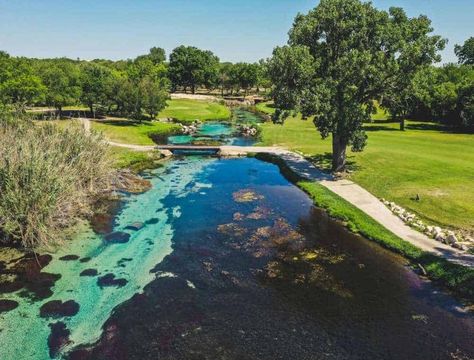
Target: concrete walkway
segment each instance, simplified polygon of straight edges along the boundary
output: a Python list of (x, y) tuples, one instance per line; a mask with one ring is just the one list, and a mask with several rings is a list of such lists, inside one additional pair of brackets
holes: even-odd
[[(335, 180), (330, 174), (324, 173), (307, 160), (303, 156), (279, 147), (266, 147), (250, 146), (246, 147), (236, 146), (220, 146), (219, 155), (226, 156), (244, 156), (250, 153), (268, 153), (280, 157), (293, 172), (301, 177), (310, 181), (316, 181), (358, 208), (396, 235), (406, 241), (425, 251), (444, 258), (454, 263), (474, 268), (474, 256), (465, 252), (434, 240), (408, 226), (388, 209), (378, 198), (350, 180)], [(108, 141), (109, 145), (123, 147), (138, 151), (148, 151), (160, 148), (156, 146), (143, 146), (117, 143)], [(80, 119), (84, 126), (86, 132), (90, 132), (90, 120)]]

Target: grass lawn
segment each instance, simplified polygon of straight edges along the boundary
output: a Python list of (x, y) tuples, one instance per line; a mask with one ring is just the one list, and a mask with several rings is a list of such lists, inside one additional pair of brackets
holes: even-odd
[[(416, 213), (426, 221), (442, 225), (474, 230), (474, 135), (449, 133), (438, 125), (424, 122), (406, 121), (406, 132), (398, 131), (399, 124), (385, 121), (383, 114), (379, 113), (373, 123), (366, 125), (368, 144), (364, 152), (356, 153), (348, 152), (348, 160), (353, 171), (350, 178), (378, 197), (383, 197), (400, 205)], [(302, 121), (300, 117), (288, 119), (284, 125), (263, 124), (261, 145), (271, 145), (276, 144), (300, 151), (306, 155), (312, 156), (317, 163), (324, 168), (328, 168), (330, 164), (331, 138), (322, 141), (311, 120)], [(410, 199), (418, 193), (422, 200), (417, 202)], [(261, 110), (265, 109), (264, 105), (258, 104)], [(267, 105), (269, 112), (273, 109)]]
[(141, 145), (154, 145), (154, 143), (150, 137), (150, 134), (168, 134), (179, 128), (177, 124), (144, 121), (141, 123), (125, 120), (109, 120), (105, 121), (92, 121), (92, 129), (101, 132), (110, 140), (115, 142), (128, 144)]
[(255, 106), (257, 110), (267, 114), (272, 114), (275, 112), (275, 108), (273, 106), (270, 102), (261, 102), (255, 105)]
[(144, 152), (142, 151), (135, 151), (130, 149), (114, 146), (110, 146), (110, 154), (114, 162), (114, 167), (118, 169), (128, 168), (134, 171), (139, 172), (139, 171), (156, 167), (155, 161), (159, 159), (160, 157), (159, 153), (155, 151)]
[(198, 119), (202, 121), (209, 120), (221, 120), (230, 118), (231, 114), (230, 109), (226, 106), (217, 102), (213, 102), (188, 99), (173, 99), (168, 101), (168, 107), (163, 110), (158, 116), (158, 118), (164, 118), (168, 117), (175, 118), (182, 121), (190, 121)]

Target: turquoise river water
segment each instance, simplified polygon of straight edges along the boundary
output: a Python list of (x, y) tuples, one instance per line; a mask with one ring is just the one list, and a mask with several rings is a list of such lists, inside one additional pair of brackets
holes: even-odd
[[(210, 157), (189, 156), (170, 161), (163, 167), (144, 174), (152, 183), (152, 190), (137, 195), (125, 194), (109, 234), (99, 234), (89, 229), (51, 254), (43, 254), (36, 259), (27, 256), (13, 259), (10, 263), (0, 262), (0, 303), (0, 347), (2, 360), (67, 358), (76, 359), (323, 359), (469, 359), (474, 357), (474, 319), (456, 301), (413, 272), (403, 259), (358, 236), (352, 234), (314, 207), (307, 196), (283, 177), (276, 166), (251, 158), (222, 160)], [(13, 287), (7, 281), (14, 268), (21, 273), (21, 281)]]

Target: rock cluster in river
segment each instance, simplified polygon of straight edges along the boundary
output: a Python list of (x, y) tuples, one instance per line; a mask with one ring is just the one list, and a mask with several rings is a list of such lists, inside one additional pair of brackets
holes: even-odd
[(186, 125), (180, 124), (181, 128), (181, 133), (185, 135), (192, 135), (196, 133), (198, 131), (198, 127), (201, 123), (202, 122), (198, 120), (194, 120), (190, 125)]
[(241, 125), (239, 129), (241, 135), (245, 137), (253, 137), (257, 136), (258, 132), (258, 129), (253, 125), (247, 125), (243, 124), (245, 125)]
[(382, 198), (381, 201), (396, 215), (404, 222), (413, 228), (425, 234), (429, 237), (435, 240), (449, 245), (460, 250), (467, 251), (474, 247), (474, 239), (466, 236), (458, 232), (442, 228), (438, 226), (433, 226), (427, 225), (414, 214), (410, 212), (398, 205)]

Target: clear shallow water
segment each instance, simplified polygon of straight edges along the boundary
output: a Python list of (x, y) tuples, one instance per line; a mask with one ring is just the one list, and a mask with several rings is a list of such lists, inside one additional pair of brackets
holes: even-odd
[[(50, 332), (49, 323), (62, 320), (71, 332), (70, 343), (62, 350), (73, 359), (427, 359), (453, 359), (452, 355), (474, 357), (473, 343), (474, 325), (472, 317), (458, 310), (458, 304), (412, 272), (402, 259), (365, 240), (351, 234), (313, 207), (307, 196), (284, 179), (275, 166), (252, 159), (222, 160), (194, 157), (174, 161), (149, 175), (154, 186), (148, 193), (130, 196), (118, 216), (114, 230), (124, 230), (131, 222), (158, 219), (138, 231), (128, 231), (132, 236), (128, 243), (104, 246), (101, 236), (88, 234), (54, 257), (53, 261), (42, 270), (63, 275), (53, 288), (51, 298), (32, 303), (9, 294), (21, 302), (17, 309), (0, 315), (0, 347), (7, 350), (5, 358), (49, 358), (47, 342)], [(52, 299), (75, 300), (81, 305), (77, 316), (50, 321), (38, 318), (39, 306)], [(97, 277), (83, 279), (77, 275), (86, 268), (97, 268), (100, 276), (111, 272), (129, 281), (124, 287), (97, 287)], [(67, 253), (92, 258), (88, 263), (58, 260)]]
[(263, 120), (256, 114), (244, 109), (238, 108), (233, 110), (233, 117), (232, 122), (205, 122), (198, 126), (198, 131), (193, 135), (178, 135), (168, 137), (168, 144), (179, 145), (192, 144), (197, 141), (200, 142), (210, 141), (219, 142), (223, 145), (250, 146), (255, 143), (255, 138), (243, 137), (236, 134), (237, 129), (235, 125), (243, 123), (248, 124), (257, 124)]
[[(133, 295), (142, 291), (143, 287), (156, 276), (149, 271), (172, 251), (171, 242), (173, 231), (170, 218), (179, 217), (180, 207), (164, 208), (163, 199), (170, 195), (177, 197), (184, 196), (186, 192), (201, 191), (201, 185), (196, 183), (189, 187), (195, 174), (209, 162), (203, 159), (181, 168), (178, 175), (171, 168), (179, 165), (179, 161), (168, 168), (155, 170), (151, 179), (153, 188), (145, 194), (127, 196), (121, 211), (117, 217), (114, 231), (121, 231), (131, 234), (130, 240), (124, 244), (109, 244), (104, 241), (102, 236), (94, 234), (91, 229), (53, 255), (53, 261), (42, 270), (49, 273), (61, 274), (61, 278), (54, 284), (52, 296), (42, 301), (33, 301), (23, 293), (3, 294), (2, 298), (17, 301), (20, 305), (12, 311), (0, 314), (0, 337), (1, 359), (50, 359), (47, 341), (50, 334), (49, 324), (57, 322), (39, 317), (40, 306), (52, 300), (75, 300), (81, 307), (77, 315), (60, 319), (71, 332), (69, 338), (71, 345), (96, 341), (100, 335), (102, 325), (109, 317), (114, 307), (128, 299)], [(99, 287), (97, 283), (99, 277), (110, 273), (127, 281), (125, 286)], [(138, 231), (129, 230), (125, 228), (135, 222), (144, 222), (150, 221), (154, 224), (147, 225)], [(59, 260), (66, 255), (75, 255), (81, 258), (90, 258), (88, 262)], [(99, 276), (79, 276), (85, 269), (96, 269)]]

